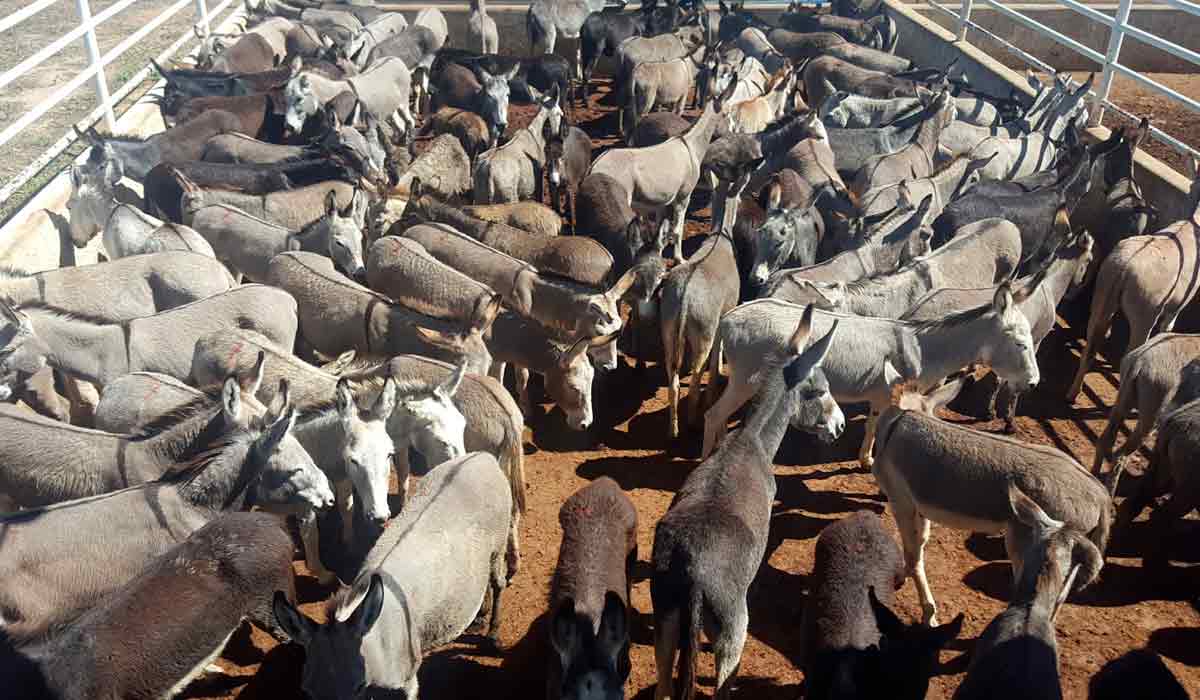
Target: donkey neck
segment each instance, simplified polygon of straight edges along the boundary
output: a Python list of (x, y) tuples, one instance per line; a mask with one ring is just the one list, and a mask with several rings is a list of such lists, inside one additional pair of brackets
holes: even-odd
[(788, 392), (780, 374), (776, 372), (774, 377), (766, 383), (760, 393), (754, 408), (741, 429), (740, 434), (757, 441), (770, 464), (779, 448), (786, 433), (790, 418), (790, 403), (787, 396)]
[(117, 378), (130, 372), (129, 353), (126, 328), (123, 324), (97, 324), (52, 313), (31, 314), (35, 332), (47, 349), (46, 359), (47, 363), (68, 374), (102, 386)]
[(105, 148), (112, 151), (117, 159), (123, 166), (126, 176), (139, 181), (143, 180), (154, 166), (161, 162), (162, 156), (159, 139), (153, 137), (144, 141), (138, 140), (115, 139), (105, 141)]
[(335, 407), (327, 406), (311, 412), (302, 413), (297, 419), (294, 430), (296, 437), (318, 466), (331, 477), (339, 476), (345, 472), (344, 456), (341, 448), (345, 443), (346, 425)]
[(969, 364), (976, 362), (985, 362), (989, 359), (988, 344), (980, 342), (980, 338), (986, 338), (990, 329), (986, 328), (989, 313), (978, 318), (950, 325), (936, 324), (915, 329), (914, 336), (918, 357), (920, 389), (925, 391), (940, 382), (943, 378)]
[(218, 447), (208, 463), (197, 467), (197, 472), (191, 478), (184, 476), (178, 487), (178, 492), (183, 499), (195, 507), (214, 511), (240, 509), (246, 504), (247, 494), (256, 480), (261, 467), (253, 453), (253, 442), (251, 434), (242, 434), (223, 447)]
[(965, 157), (960, 157), (942, 170), (929, 178), (936, 195), (940, 201), (935, 203), (949, 203), (964, 184), (964, 179), (968, 172), (969, 159)]
[(712, 140), (712, 136), (719, 122), (719, 114), (713, 107), (716, 101), (712, 101), (694, 125), (680, 137), (689, 151), (690, 156), (696, 159), (698, 166), (703, 159)]

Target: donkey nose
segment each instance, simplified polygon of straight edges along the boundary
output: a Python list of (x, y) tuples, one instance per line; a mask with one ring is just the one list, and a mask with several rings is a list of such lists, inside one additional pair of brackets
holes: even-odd
[(352, 275), (352, 279), (356, 282), (363, 285), (367, 285), (367, 273), (365, 267), (360, 267), (356, 269)]

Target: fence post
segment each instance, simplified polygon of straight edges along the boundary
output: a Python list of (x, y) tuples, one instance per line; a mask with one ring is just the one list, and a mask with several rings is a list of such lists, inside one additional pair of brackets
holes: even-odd
[(206, 0), (195, 0), (197, 13), (197, 24), (203, 31), (206, 36), (210, 30), (210, 22), (208, 12), (207, 4)]
[(1092, 100), (1092, 111), (1089, 120), (1089, 126), (1100, 126), (1104, 109), (1103, 105), (1109, 96), (1114, 73), (1113, 65), (1119, 62), (1119, 57), (1132, 5), (1132, 0), (1120, 0), (1111, 31), (1100, 84)]
[(96, 67), (97, 71), (93, 77), (96, 92), (99, 101), (104, 110), (103, 119), (105, 126), (110, 133), (115, 130), (115, 120), (104, 70), (103, 68), (94, 26), (90, 26), (92, 22), (89, 0), (76, 0), (80, 24), (87, 27), (84, 36), (89, 65)]
[(973, 0), (961, 0), (961, 6), (959, 14), (957, 32), (957, 41), (965, 41), (968, 30), (968, 24), (972, 10)]

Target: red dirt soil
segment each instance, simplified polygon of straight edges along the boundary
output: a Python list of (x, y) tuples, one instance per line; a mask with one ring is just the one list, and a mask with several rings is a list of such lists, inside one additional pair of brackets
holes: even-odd
[[(505, 594), (500, 653), (490, 652), (464, 640), (428, 655), (419, 674), (423, 697), (465, 700), (544, 697), (546, 597), (561, 538), (557, 512), (565, 498), (593, 478), (610, 475), (628, 492), (639, 512), (639, 568), (633, 593), (632, 673), (626, 685), (626, 697), (650, 700), (655, 682), (647, 560), (652, 546), (654, 526), (697, 459), (699, 434), (668, 445), (664, 377), (654, 365), (643, 375), (626, 365), (597, 380), (596, 426), (586, 435), (569, 430), (556, 407), (529, 418), (526, 432), (528, 512), (522, 523), (522, 567)], [(825, 524), (861, 509), (885, 514), (886, 504), (870, 474), (861, 471), (854, 458), (863, 433), (862, 411), (850, 406), (847, 433), (832, 447), (792, 432), (776, 459), (778, 488), (767, 555), (757, 575), (750, 602), (751, 624), (734, 697), (770, 700), (795, 700), (802, 687), (800, 621), (812, 565), (815, 540)], [(1057, 621), (1062, 681), (1066, 698), (1086, 698), (1088, 680), (1109, 660), (1146, 645), (1159, 653), (1186, 688), (1200, 688), (1200, 616), (1190, 602), (1200, 594), (1200, 553), (1194, 545), (1174, 546), (1170, 573), (1155, 573), (1142, 569), (1140, 554), (1161, 544), (1150, 532), (1144, 519), (1114, 534), (1100, 580), (1065, 604)], [(1076, 365), (1087, 308), (1072, 308), (1039, 349), (1043, 384), (1021, 402), (1017, 427), (1020, 439), (1063, 449), (1087, 466), (1116, 392), (1116, 363), (1104, 361), (1125, 348), (1119, 332), (1090, 376), (1076, 407), (1062, 400)], [(1011, 574), (1000, 538), (971, 535), (934, 525), (926, 554), (928, 574), (944, 621), (963, 611), (967, 617), (961, 638), (943, 652), (928, 698), (949, 698), (962, 679), (974, 641), (1009, 598)], [(201, 678), (181, 698), (260, 700), (301, 697), (299, 682), (303, 651), (293, 645), (278, 645), (264, 632), (245, 629), (235, 634), (219, 663), (229, 675)], [(616, 118), (601, 92), (587, 110), (578, 109), (572, 120), (594, 134), (614, 134)], [(299, 560), (295, 564), (302, 610), (319, 619), (330, 591), (320, 589)], [(897, 594), (901, 617), (918, 619), (915, 587), (908, 581)], [(712, 657), (706, 644), (700, 659), (701, 697), (713, 693)], [(1001, 424), (947, 412), (944, 417), (990, 431), (1001, 430)], [(707, 229), (708, 211), (704, 208), (690, 213), (688, 235)], [(531, 116), (531, 108), (514, 106), (511, 129), (523, 126)], [(884, 520), (895, 536), (890, 515)]]

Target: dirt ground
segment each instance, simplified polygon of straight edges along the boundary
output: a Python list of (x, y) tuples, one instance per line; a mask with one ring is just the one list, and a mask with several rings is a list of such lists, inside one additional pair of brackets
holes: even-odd
[[(655, 684), (647, 560), (652, 546), (654, 526), (697, 459), (699, 436), (694, 433), (673, 444), (667, 443), (664, 377), (654, 365), (643, 375), (625, 365), (597, 379), (597, 427), (585, 434), (570, 431), (557, 408), (531, 416), (526, 433), (528, 512), (522, 523), (522, 566), (505, 595), (500, 652), (485, 651), (468, 639), (429, 654), (419, 674), (423, 697), (467, 699), (540, 697), (547, 649), (543, 631), (548, 585), (556, 563), (561, 534), (557, 514), (564, 499), (594, 477), (610, 475), (626, 490), (638, 508), (640, 565), (634, 587), (633, 670), (626, 687), (626, 697), (649, 700)], [(853, 460), (863, 432), (862, 411), (850, 407), (847, 433), (834, 445), (822, 445), (809, 437), (791, 432), (776, 459), (778, 492), (772, 519), (770, 544), (750, 599), (751, 625), (735, 695), (742, 698), (795, 700), (802, 689), (799, 630), (817, 536), (827, 523), (864, 508), (884, 515), (888, 509), (872, 478)], [(1064, 605), (1057, 624), (1063, 685), (1067, 698), (1086, 698), (1088, 680), (1107, 662), (1131, 650), (1147, 646), (1159, 653), (1187, 689), (1200, 688), (1200, 617), (1190, 603), (1200, 592), (1200, 549), (1175, 546), (1173, 568), (1168, 574), (1143, 571), (1139, 553), (1159, 545), (1140, 521), (1128, 530), (1115, 532), (1099, 582)], [(929, 577), (945, 620), (962, 611), (966, 617), (963, 635), (944, 652), (928, 697), (949, 698), (962, 679), (973, 643), (990, 620), (1006, 606), (1011, 575), (1000, 538), (974, 536), (935, 525), (927, 552)], [(1077, 361), (1083, 317), (1073, 317), (1070, 326), (1062, 321), (1041, 346), (1042, 385), (1020, 404), (1019, 437), (1065, 450), (1087, 466), (1116, 390), (1115, 364), (1101, 359), (1075, 408), (1062, 400)], [(183, 695), (188, 698), (257, 700), (298, 697), (303, 651), (292, 645), (276, 645), (264, 632), (243, 630), (234, 637), (219, 663), (228, 674), (199, 679)], [(305, 612), (319, 619), (328, 590), (321, 590), (297, 560), (298, 590)], [(616, 123), (609, 109), (595, 106), (575, 116), (593, 134), (612, 134)], [(897, 594), (901, 615), (913, 621), (919, 614), (914, 587), (909, 581)], [(700, 672), (702, 697), (712, 695), (712, 657), (703, 653)], [(995, 432), (1001, 424), (949, 412), (945, 418)], [(707, 226), (708, 209), (691, 212), (688, 233), (701, 233)], [(512, 129), (529, 119), (529, 108), (515, 108)], [(1118, 332), (1110, 351), (1124, 347)]]

